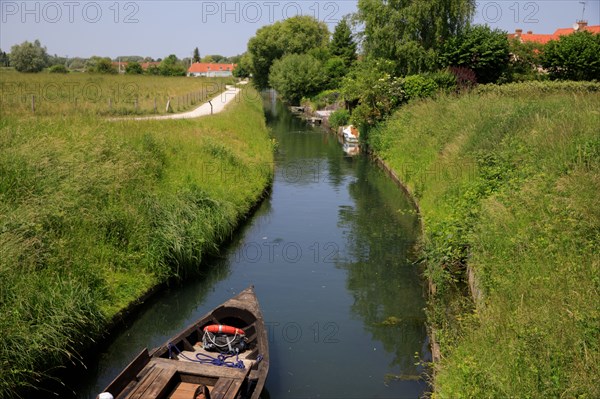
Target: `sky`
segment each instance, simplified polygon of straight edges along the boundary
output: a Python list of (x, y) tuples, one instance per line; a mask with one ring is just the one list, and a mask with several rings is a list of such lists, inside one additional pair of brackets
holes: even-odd
[[(245, 52), (247, 43), (260, 27), (297, 15), (310, 15), (327, 24), (332, 32), (339, 19), (357, 10), (357, 0), (294, 0), (234, 1), (226, 0), (204, 1), (178, 1), (154, 0), (132, 1), (103, 0), (89, 1), (64, 0), (48, 1), (0, 0), (0, 49), (8, 53), (13, 45), (38, 39), (50, 54), (71, 57), (107, 56), (112, 58), (127, 55), (161, 58), (173, 53), (179, 58), (191, 57), (194, 48), (198, 47), (202, 56), (213, 54), (232, 56)], [(552, 0), (530, 1), (502, 0), (478, 0), (474, 22), (512, 32), (517, 28), (536, 33), (552, 33), (558, 28), (572, 27), (575, 22), (583, 17), (591, 25), (600, 25), (600, 0)]]

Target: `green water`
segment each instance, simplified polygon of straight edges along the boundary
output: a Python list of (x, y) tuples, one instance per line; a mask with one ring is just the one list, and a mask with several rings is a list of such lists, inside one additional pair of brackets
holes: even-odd
[(205, 276), (160, 294), (129, 322), (126, 329), (90, 363), (75, 389), (78, 398), (94, 398), (142, 348), (157, 346), (215, 306), (251, 284), (255, 287), (269, 331), (270, 345), (270, 370), (264, 397), (277, 398), (417, 398), (426, 390), (426, 383), (418, 378), (425, 370), (415, 364), (420, 360), (430, 360), (425, 324), (423, 287), (411, 252), (418, 233), (418, 222), (408, 199), (381, 171), (364, 156), (347, 157), (335, 136), (319, 128), (309, 127), (279, 103), (266, 97), (267, 120), (278, 143), (275, 180), (271, 194), (223, 252), (219, 259), (208, 264)]

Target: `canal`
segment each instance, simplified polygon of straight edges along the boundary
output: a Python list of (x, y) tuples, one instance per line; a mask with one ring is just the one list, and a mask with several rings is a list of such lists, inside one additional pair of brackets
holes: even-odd
[(102, 351), (75, 388), (77, 397), (93, 399), (141, 349), (156, 347), (209, 310), (250, 285), (255, 286), (269, 332), (270, 346), (270, 369), (264, 398), (418, 398), (427, 386), (420, 377), (425, 370), (418, 362), (431, 360), (425, 324), (423, 285), (414, 262), (413, 247), (419, 231), (418, 220), (409, 200), (380, 169), (364, 156), (347, 156), (334, 135), (319, 127), (312, 127), (294, 116), (282, 105), (267, 94), (265, 101), (267, 121), (277, 142), (275, 177), (272, 192), (217, 259), (211, 261), (204, 275), (179, 287), (174, 287), (152, 299)]

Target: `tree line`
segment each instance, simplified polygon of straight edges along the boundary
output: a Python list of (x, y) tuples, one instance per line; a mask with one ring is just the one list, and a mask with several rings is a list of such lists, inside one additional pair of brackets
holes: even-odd
[(240, 76), (252, 76), (255, 85), (261, 89), (273, 87), (284, 101), (294, 105), (306, 100), (318, 103), (325, 98), (333, 99), (347, 108), (340, 113), (348, 115), (339, 122), (349, 121), (362, 126), (371, 126), (386, 118), (394, 109), (412, 99), (433, 95), (439, 91), (464, 91), (477, 84), (506, 83), (514, 81), (556, 79), (585, 80), (600, 79), (600, 35), (584, 31), (564, 36), (547, 44), (523, 43), (517, 39), (509, 39), (507, 32), (484, 25), (472, 24), (476, 5), (474, 0), (359, 0), (357, 12), (341, 20), (331, 36), (326, 25), (310, 16), (297, 16), (260, 28), (250, 40), (236, 72)]
[[(229, 57), (217, 54), (200, 57), (199, 48), (195, 48), (192, 57), (179, 59), (176, 55), (172, 54), (164, 58), (153, 59), (152, 57), (130, 56), (123, 56), (113, 59), (109, 57), (93, 56), (89, 58), (74, 57), (70, 58), (54, 55), (49, 55), (46, 47), (42, 46), (38, 39), (33, 42), (26, 41), (19, 45), (12, 46), (10, 53), (3, 52), (0, 48), (0, 67), (12, 67), (19, 72), (28, 73), (36, 73), (46, 69), (51, 73), (67, 73), (71, 71), (83, 71), (95, 73), (115, 74), (121, 72), (129, 74), (143, 74), (169, 76), (185, 76), (188, 68), (192, 62), (221, 63), (237, 63), (241, 56), (235, 56)], [(127, 63), (121, 71), (119, 66), (114, 66), (116, 62)], [(145, 63), (151, 63), (146, 69), (141, 66)]]

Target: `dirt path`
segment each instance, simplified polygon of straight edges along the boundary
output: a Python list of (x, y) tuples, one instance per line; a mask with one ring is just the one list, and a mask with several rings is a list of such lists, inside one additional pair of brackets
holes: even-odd
[(192, 111), (174, 114), (138, 117), (122, 118), (113, 118), (112, 121), (133, 120), (156, 120), (179, 119), (185, 119), (196, 118), (221, 112), (226, 106), (228, 104), (236, 98), (240, 91), (240, 89), (233, 86), (226, 86), (226, 90)]

